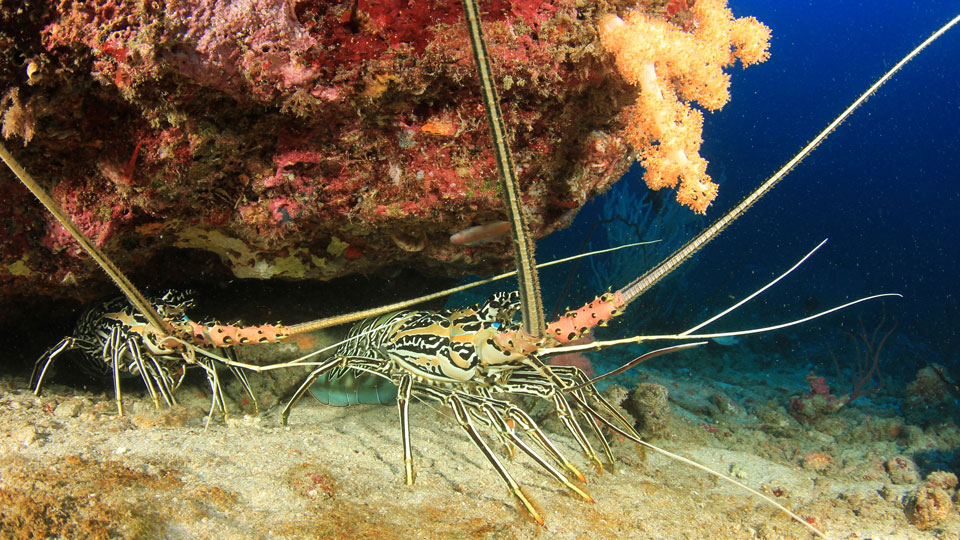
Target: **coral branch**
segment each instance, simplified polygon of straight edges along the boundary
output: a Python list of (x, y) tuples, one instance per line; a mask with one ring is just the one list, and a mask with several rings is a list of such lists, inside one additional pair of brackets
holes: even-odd
[(744, 66), (767, 60), (770, 32), (768, 28), (753, 18), (734, 19), (724, 0), (698, 0), (690, 10), (695, 23), (692, 33), (671, 23), (637, 11), (627, 14), (624, 20), (612, 14), (602, 18), (599, 29), (602, 45), (615, 56), (618, 70), (628, 82), (641, 88), (636, 104), (624, 110), (630, 124), (626, 131), (626, 139), (635, 149), (646, 170), (645, 181), (651, 189), (678, 186), (677, 200), (701, 214), (717, 195), (717, 186), (706, 173), (707, 162), (698, 154), (702, 138), (703, 113), (691, 107), (692, 100), (710, 110), (717, 110), (729, 100), (730, 77), (722, 69), (733, 64), (738, 57)]
[[(868, 331), (862, 319), (858, 319), (859, 327), (859, 332), (842, 329), (850, 338), (855, 347), (856, 364), (851, 378), (852, 384), (847, 403), (877, 390), (883, 385), (883, 376), (879, 369), (880, 354), (888, 338), (896, 329), (898, 324), (895, 320), (890, 327), (886, 328), (886, 315), (884, 311), (881, 316), (879, 321), (873, 329)], [(829, 352), (834, 364), (839, 380), (843, 381), (842, 371), (838, 360), (831, 350)], [(846, 388), (842, 389), (846, 394)]]

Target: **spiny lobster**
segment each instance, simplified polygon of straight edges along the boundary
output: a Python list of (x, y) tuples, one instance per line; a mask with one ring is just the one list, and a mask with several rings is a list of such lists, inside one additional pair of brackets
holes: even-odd
[[(159, 409), (158, 394), (169, 407), (176, 404), (174, 393), (182, 381), (189, 366), (198, 366), (205, 371), (212, 392), (211, 415), (215, 409), (226, 415), (227, 411), (216, 365), (213, 360), (195, 352), (178, 341), (168, 339), (123, 297), (117, 297), (91, 306), (81, 315), (71, 335), (64, 338), (38, 359), (30, 379), (30, 386), (39, 397), (48, 370), (57, 357), (67, 350), (78, 349), (81, 353), (80, 369), (95, 378), (112, 377), (118, 414), (123, 415), (120, 378), (139, 376)], [(197, 347), (214, 347), (229, 358), (235, 358), (231, 344), (263, 343), (283, 338), (273, 327), (238, 327), (209, 322), (203, 325), (190, 320), (185, 312), (194, 305), (191, 291), (168, 290), (157, 296), (147, 298), (164, 320)], [(243, 371), (233, 366), (228, 366), (257, 409), (257, 400)]]
[[(613, 293), (606, 294), (553, 322), (544, 338), (533, 342), (511, 318), (520, 308), (518, 293), (497, 293), (484, 303), (467, 308), (438, 311), (398, 311), (365, 320), (354, 327), (331, 359), (318, 362), (294, 362), (260, 368), (264, 370), (297, 365), (316, 366), (281, 412), (281, 423), (286, 424), (291, 409), (308, 390), (324, 403), (345, 404), (360, 402), (386, 404), (392, 397), (395, 384), (403, 447), (405, 482), (411, 485), (415, 480), (407, 406), (413, 398), (450, 407), (457, 421), (496, 470), (523, 511), (539, 524), (544, 524), (538, 509), (476, 429), (476, 423), (491, 429), (511, 457), (518, 447), (573, 494), (592, 502), (590, 495), (573, 481), (585, 482), (584, 476), (555, 446), (526, 412), (502, 397), (513, 393), (551, 401), (560, 420), (594, 467), (601, 472), (604, 466), (586, 435), (590, 432), (599, 440), (607, 464), (614, 465), (613, 453), (602, 427), (645, 447), (693, 465), (759, 496), (820, 535), (818, 530), (775, 501), (733, 479), (643, 441), (633, 427), (595, 388), (595, 381), (623, 371), (654, 357), (705, 344), (707, 339), (763, 332), (798, 324), (868, 300), (891, 295), (887, 294), (862, 298), (807, 317), (771, 327), (724, 333), (699, 334), (695, 332), (749, 301), (797, 268), (812, 252), (774, 281), (716, 316), (680, 334), (635, 337), (583, 345), (564, 346), (621, 313), (642, 285), (642, 278)], [(554, 354), (656, 340), (698, 340), (650, 351), (615, 371), (591, 380), (577, 367), (547, 366), (542, 359)], [(367, 380), (366, 392), (330, 403), (331, 386), (341, 391), (336, 383), (344, 378), (359, 381), (372, 376), (386, 385)], [(529, 445), (522, 437), (527, 436), (547, 457)]]

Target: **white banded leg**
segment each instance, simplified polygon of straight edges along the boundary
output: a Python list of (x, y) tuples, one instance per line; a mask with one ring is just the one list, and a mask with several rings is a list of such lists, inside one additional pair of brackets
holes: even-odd
[[(609, 463), (614, 464), (613, 456), (608, 441), (582, 404), (586, 402), (584, 394), (578, 389), (567, 394), (577, 406), (577, 412), (573, 411), (568, 401), (563, 398), (564, 392), (556, 390), (572, 386), (568, 373), (579, 368), (551, 367), (547, 373), (530, 366), (526, 366), (511, 373), (509, 380), (500, 384), (504, 391), (553, 400), (559, 416), (586, 456), (591, 459), (598, 471), (602, 473), (602, 466), (592, 447), (584, 435), (577, 416), (578, 413), (590, 425), (593, 432), (600, 441), (604, 453)], [(624, 429), (632, 431), (632, 427), (618, 414), (610, 408), (611, 412), (622, 422)], [(602, 401), (602, 397), (594, 391), (595, 398)], [(550, 379), (544, 374), (549, 373)]]
[(344, 366), (348, 358), (341, 356), (334, 356), (324, 362), (320, 363), (319, 367), (310, 373), (288, 402), (281, 412), (280, 420), (281, 424), (285, 426), (292, 408), (305, 394), (316, 380), (325, 373), (338, 366)]
[(124, 354), (128, 354), (140, 375), (157, 409), (160, 408), (158, 397), (153, 385), (151, 373), (144, 361), (139, 347), (135, 340), (129, 339), (121, 339), (120, 327), (115, 327), (111, 330), (110, 343), (110, 347), (112, 350), (112, 362), (117, 365), (122, 361)]
[(207, 418), (207, 426), (212, 419), (213, 414), (215, 410), (219, 409), (226, 419), (227, 415), (227, 407), (221, 384), (219, 378), (218, 371), (214, 363), (205, 359), (197, 362), (205, 371), (211, 390), (211, 406)]
[(35, 396), (40, 396), (43, 382), (48, 369), (59, 354), (66, 350), (77, 348), (79, 341), (72, 337), (65, 337), (54, 346), (47, 350), (37, 361), (34, 366), (30, 379), (30, 388), (32, 388)]
[[(228, 365), (228, 368), (241, 385), (253, 404), (256, 414), (259, 414), (259, 405), (248, 379), (247, 378), (244, 370), (232, 365)], [(221, 349), (225, 356), (232, 361), (238, 361), (236, 351), (232, 348), (227, 348), (225, 349)]]
[(403, 452), (404, 473), (406, 485), (413, 485), (416, 476), (413, 464), (409, 424), (408, 409), (412, 385), (412, 377), (408, 375), (404, 375), (401, 379), (398, 388), (397, 402), (401, 429)]
[(503, 408), (501, 415), (517, 424), (548, 454), (554, 459), (559, 466), (573, 475), (580, 482), (587, 481), (584, 476), (559, 450), (540, 429), (536, 422), (523, 410), (508, 401), (497, 399), (484, 389), (482, 395), (492, 403)]
[(123, 416), (122, 395), (120, 384), (119, 369), (119, 359), (116, 354), (116, 350), (115, 346), (119, 340), (119, 333), (117, 328), (113, 328), (109, 337), (104, 343), (101, 353), (103, 362), (107, 363), (111, 367), (117, 408), (119, 416)]
[[(471, 406), (476, 409), (478, 414), (482, 411), (488, 419), (491, 427), (530, 457), (566, 488), (587, 502), (594, 502), (591, 496), (573, 482), (564, 474), (545, 459), (517, 435), (514, 429), (500, 411), (507, 403), (490, 398), (473, 396), (469, 396)], [(545, 438), (530, 418), (531, 424), (527, 426), (520, 426), (529, 433), (526, 428), (531, 428)], [(539, 444), (540, 440), (536, 437), (531, 437)]]
[[(172, 379), (166, 366), (161, 364), (159, 360), (150, 355), (147, 356), (151, 363), (147, 365), (151, 367), (150, 374), (157, 385), (158, 392), (164, 399), (167, 405), (172, 407), (177, 404), (176, 400), (173, 393), (179, 385), (179, 380), (175, 383)], [(182, 375), (180, 380), (182, 382)]]
[(460, 396), (456, 393), (452, 393), (446, 398), (446, 403), (451, 406), (458, 424), (467, 432), (471, 439), (484, 455), (507, 485), (509, 491), (527, 514), (539, 524), (543, 525), (544, 521), (532, 500), (523, 490), (492, 451), (473, 425), (470, 414)]

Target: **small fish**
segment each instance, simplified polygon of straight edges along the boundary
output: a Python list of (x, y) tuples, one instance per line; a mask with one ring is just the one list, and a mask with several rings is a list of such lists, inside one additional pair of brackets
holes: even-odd
[(453, 234), (450, 238), (451, 243), (459, 245), (472, 246), (496, 240), (510, 230), (510, 224), (506, 221), (498, 221), (486, 224), (470, 227)]
[(726, 347), (737, 345), (740, 341), (737, 337), (733, 336), (728, 336), (724, 337), (719, 337), (711, 338), (711, 341), (719, 345)]

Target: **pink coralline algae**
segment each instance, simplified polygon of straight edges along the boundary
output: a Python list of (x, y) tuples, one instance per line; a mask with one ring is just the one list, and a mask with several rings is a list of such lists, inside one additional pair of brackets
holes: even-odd
[(810, 393), (791, 397), (788, 406), (788, 413), (799, 421), (805, 423), (814, 423), (826, 416), (835, 412), (847, 404), (848, 400), (843, 397), (839, 397), (830, 393), (830, 388), (824, 377), (816, 376), (812, 371), (805, 377), (810, 389)]
[[(262, 278), (326, 279), (398, 264), (441, 275), (500, 270), (512, 260), (507, 237), (473, 245), (451, 244), (451, 235), (474, 226), (502, 221), (505, 215), (461, 4), (455, 1), (304, 2), (287, 0), (211, 0), (153, 3), (128, 0), (96, 0), (92, 2), (31, 3), (21, 12), (5, 4), (0, 10), (0, 115), (7, 144), (64, 206), (79, 226), (127, 270), (155, 269), (173, 249), (195, 250), (222, 262), (222, 275)], [(614, 182), (630, 164), (618, 113), (636, 97), (597, 42), (596, 14), (572, 0), (480, 2), (489, 53), (493, 60), (527, 214), (535, 238), (566, 225), (579, 206)], [(0, 213), (0, 297), (21, 293), (89, 297), (104, 291), (102, 275), (7, 172), (3, 172), (0, 188), (8, 198)], [(85, 287), (63, 288), (66, 278)]]

